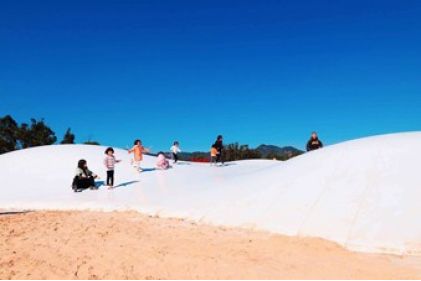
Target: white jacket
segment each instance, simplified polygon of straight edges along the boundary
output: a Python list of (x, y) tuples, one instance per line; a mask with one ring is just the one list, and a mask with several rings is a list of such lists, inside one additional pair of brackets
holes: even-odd
[(171, 152), (175, 154), (177, 154), (181, 152), (181, 149), (177, 146), (173, 145), (170, 149)]

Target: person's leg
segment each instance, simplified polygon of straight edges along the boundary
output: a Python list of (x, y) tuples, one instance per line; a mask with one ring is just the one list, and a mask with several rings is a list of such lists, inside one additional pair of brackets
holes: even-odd
[(75, 184), (76, 190), (79, 191), (83, 190), (85, 188), (83, 183), (83, 179), (82, 179), (78, 177), (76, 177), (74, 182)]
[(141, 172), (142, 170), (140, 166), (140, 161), (136, 160), (134, 162), (133, 168), (134, 167), (137, 172)]
[(107, 175), (106, 184), (108, 186), (112, 186), (112, 171), (107, 171)]
[(86, 189), (92, 186), (92, 182), (90, 178), (79, 178), (77, 181), (77, 188), (81, 190)]
[(78, 189), (78, 178), (79, 177), (75, 176), (72, 182), (72, 189), (76, 192)]
[(175, 154), (174, 152), (174, 163), (177, 163), (178, 161), (178, 154)]
[(110, 175), (110, 180), (111, 186), (114, 186), (114, 170), (111, 170), (113, 171), (109, 171), (111, 172)]
[(89, 187), (96, 188), (95, 181), (94, 177), (90, 176), (88, 179)]
[(136, 170), (140, 169), (139, 168), (139, 161), (135, 160), (133, 160), (132, 164), (133, 162), (133, 168)]

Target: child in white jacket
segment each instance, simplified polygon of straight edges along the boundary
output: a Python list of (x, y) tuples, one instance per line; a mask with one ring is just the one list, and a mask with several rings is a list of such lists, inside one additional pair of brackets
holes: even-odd
[(179, 142), (177, 141), (175, 141), (173, 145), (170, 149), (171, 152), (173, 157), (174, 163), (175, 165), (178, 161), (178, 153), (182, 152), (181, 151), (180, 147), (179, 146)]

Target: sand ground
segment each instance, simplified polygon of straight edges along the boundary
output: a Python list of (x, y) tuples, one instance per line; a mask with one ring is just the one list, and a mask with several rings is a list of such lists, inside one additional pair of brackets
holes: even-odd
[(146, 216), (135, 212), (31, 212), (18, 214), (0, 214), (0, 279), (421, 279), (421, 259), (413, 257), (404, 257), (355, 253), (348, 251), (334, 243), (320, 239), (290, 237), (255, 231), (202, 225), (178, 219), (167, 219)]

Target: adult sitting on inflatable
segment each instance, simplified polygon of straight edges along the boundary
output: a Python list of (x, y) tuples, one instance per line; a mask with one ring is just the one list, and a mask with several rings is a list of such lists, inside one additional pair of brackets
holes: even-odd
[(83, 159), (82, 159), (78, 161), (78, 167), (77, 167), (74, 179), (73, 178), (72, 188), (74, 192), (80, 192), (88, 188), (93, 189), (97, 189), (95, 185), (95, 179), (99, 177), (87, 168), (87, 161)]

